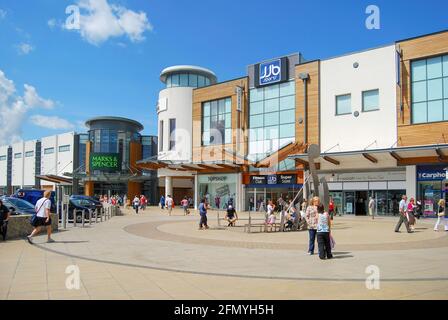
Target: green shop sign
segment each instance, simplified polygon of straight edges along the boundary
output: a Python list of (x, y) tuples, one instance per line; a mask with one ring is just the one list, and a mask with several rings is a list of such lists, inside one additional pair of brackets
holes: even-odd
[(90, 168), (92, 171), (96, 170), (105, 171), (119, 171), (121, 166), (120, 155), (117, 153), (93, 153), (90, 157)]

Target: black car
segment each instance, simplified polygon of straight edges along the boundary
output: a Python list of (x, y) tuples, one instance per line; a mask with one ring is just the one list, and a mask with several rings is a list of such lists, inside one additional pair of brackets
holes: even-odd
[[(89, 218), (89, 210), (95, 211), (97, 209), (97, 205), (95, 203), (88, 199), (84, 199), (74, 198), (70, 197), (68, 209), (68, 220), (73, 220), (74, 215), (73, 214), (76, 209), (77, 214), (76, 217), (76, 222), (81, 224), (82, 220), (82, 214), (84, 214), (84, 218), (87, 222)], [(60, 219), (62, 219), (62, 210), (59, 211)], [(83, 212), (81, 215), (81, 211)]]
[(72, 200), (86, 200), (90, 202), (91, 202), (92, 205), (93, 203), (96, 209), (101, 209), (102, 207), (102, 203), (93, 197), (82, 195), (73, 195), (69, 198)]
[(33, 205), (27, 201), (20, 199), (12, 197), (2, 197), (0, 198), (5, 206), (10, 210), (10, 214), (12, 215), (16, 215), (29, 214), (31, 215), (35, 213), (35, 209)]

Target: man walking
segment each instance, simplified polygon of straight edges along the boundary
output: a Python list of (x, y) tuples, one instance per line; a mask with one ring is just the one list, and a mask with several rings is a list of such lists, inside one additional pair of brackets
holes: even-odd
[(406, 214), (408, 205), (407, 200), (407, 196), (403, 194), (402, 199), (399, 204), (399, 220), (396, 226), (395, 231), (396, 232), (401, 232), (399, 231), (403, 222), (404, 222), (405, 225), (408, 233), (412, 233), (411, 229), (410, 228), (408, 219)]
[(50, 243), (55, 241), (51, 237), (52, 230), (51, 225), (52, 223), (50, 210), (51, 206), (51, 202), (50, 197), (52, 192), (48, 190), (43, 193), (44, 194), (42, 198), (38, 200), (35, 206), (36, 218), (32, 224), (34, 228), (31, 234), (27, 238), (28, 242), (32, 245), (32, 238), (40, 231), (40, 227), (46, 227), (47, 231), (47, 242)]
[(2, 236), (3, 241), (6, 241), (7, 229), (8, 223), (10, 216), (10, 211), (3, 203), (1, 199), (0, 202), (0, 232)]
[(209, 229), (207, 222), (207, 204), (206, 199), (202, 199), (200, 204), (198, 208), (199, 209), (200, 217), (199, 230), (208, 229)]
[(171, 216), (171, 214), (173, 206), (173, 202), (174, 202), (172, 197), (170, 196), (172, 195), (168, 195), (165, 201), (168, 212), (169, 212), (169, 216)]

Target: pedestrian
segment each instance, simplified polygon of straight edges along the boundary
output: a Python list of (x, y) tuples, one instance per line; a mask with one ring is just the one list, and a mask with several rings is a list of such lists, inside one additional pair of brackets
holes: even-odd
[(412, 233), (412, 230), (410, 229), (409, 222), (407, 216), (407, 207), (408, 205), (407, 200), (407, 196), (403, 194), (402, 199), (399, 204), (399, 220), (396, 226), (395, 231), (396, 232), (400, 232), (401, 225), (404, 223), (406, 227), (408, 233)]
[(44, 193), (43, 197), (38, 200), (35, 206), (35, 210), (36, 214), (33, 216), (32, 221), (33, 230), (31, 234), (27, 236), (27, 239), (30, 244), (32, 244), (32, 238), (39, 233), (41, 227), (46, 227), (47, 231), (47, 242), (51, 243), (55, 241), (51, 238), (52, 229), (51, 225), (52, 223), (50, 210), (51, 208), (51, 202), (50, 198), (51, 194), (51, 191), (47, 190)]
[(415, 229), (415, 223), (416, 219), (415, 218), (414, 213), (416, 206), (414, 200), (414, 198), (411, 198), (407, 208), (407, 216), (411, 230), (414, 231)]
[(423, 210), (422, 203), (419, 199), (417, 202), (416, 210), (415, 211), (417, 219), (420, 219), (423, 213)]
[(330, 217), (328, 213), (325, 210), (324, 206), (320, 203), (317, 207), (318, 216), (317, 229), (317, 240), (319, 251), (319, 257), (322, 261), (326, 258), (329, 259), (333, 258), (331, 250), (331, 243), (330, 238), (331, 234)]
[(310, 205), (308, 206), (306, 210), (305, 217), (308, 227), (309, 235), (309, 244), (308, 253), (309, 255), (313, 255), (314, 253), (317, 229), (318, 215), (317, 207), (320, 205), (320, 200), (318, 196), (312, 198)]
[(445, 217), (445, 201), (444, 199), (440, 199), (438, 203), (438, 212), (437, 214), (438, 218), (434, 228), (434, 231), (438, 231), (440, 223), (444, 225), (444, 230), (447, 231), (448, 231), (448, 226), (447, 221)]
[(249, 200), (249, 211), (251, 211), (255, 210), (254, 205), (254, 198), (251, 196)]
[(189, 203), (187, 197), (185, 196), (181, 202), (181, 205), (184, 210), (184, 215), (188, 215), (190, 213), (189, 210)]
[(225, 218), (228, 222), (228, 226), (235, 226), (235, 222), (238, 220), (238, 216), (236, 211), (234, 207), (231, 205), (229, 205), (227, 209)]
[(159, 204), (162, 210), (165, 208), (165, 197), (162, 195), (160, 199), (160, 200)]
[(268, 201), (266, 216), (266, 222), (268, 222), (270, 216), (274, 214), (275, 206), (271, 200)]
[(6, 241), (7, 229), (8, 223), (10, 216), (10, 210), (4, 205), (2, 200), (0, 200), (0, 232), (2, 236), (3, 241)]
[(136, 214), (138, 214), (138, 212), (140, 204), (140, 200), (138, 196), (136, 194), (133, 200), (133, 206)]
[(330, 197), (329, 202), (329, 212), (328, 212), (330, 216), (330, 221), (331, 225), (333, 224), (334, 212), (334, 202), (332, 197)]
[(171, 196), (172, 195), (168, 195), (165, 202), (167, 210), (168, 210), (169, 216), (171, 216), (172, 210), (173, 209), (174, 201)]
[(370, 197), (370, 200), (368, 206), (369, 210), (369, 214), (372, 218), (373, 221), (374, 219), (374, 215), (375, 211), (374, 213), (375, 207), (375, 201), (373, 197)]
[(199, 209), (200, 217), (199, 230), (208, 229), (209, 229), (207, 222), (207, 203), (205, 198), (204, 197), (201, 201), (201, 202), (198, 209)]
[(141, 209), (144, 211), (145, 211), (147, 204), (147, 200), (145, 196), (143, 195), (141, 195), (140, 200), (141, 204), (139, 205), (141, 205)]

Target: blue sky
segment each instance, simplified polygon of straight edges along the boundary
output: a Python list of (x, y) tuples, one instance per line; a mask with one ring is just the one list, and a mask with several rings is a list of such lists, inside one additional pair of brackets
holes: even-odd
[[(101, 115), (124, 116), (140, 121), (145, 127), (144, 134), (156, 134), (157, 121), (155, 109), (158, 93), (162, 86), (159, 80), (160, 71), (165, 67), (178, 64), (193, 64), (209, 68), (217, 74), (219, 82), (246, 75), (247, 65), (266, 59), (300, 51), (307, 60), (322, 59), (341, 54), (391, 43), (397, 40), (448, 29), (448, 1), (441, 0), (411, 1), (360, 1), (243, 0), (66, 0), (1, 0), (0, 5), (0, 70), (3, 74), (3, 82), (0, 76), (0, 124), (3, 132), (0, 136), (0, 143), (13, 139), (30, 139), (72, 130), (83, 132), (82, 124), (87, 118)], [(82, 30), (67, 30), (62, 27), (69, 15), (65, 14), (66, 7), (73, 4), (81, 5)], [(380, 8), (380, 30), (369, 30), (365, 27), (366, 7), (372, 3)], [(109, 9), (112, 15), (95, 14), (94, 8)], [(14, 109), (16, 101), (24, 101), (22, 110)], [(13, 83), (15, 93), (5, 89)], [(24, 89), (25, 83), (35, 89)]]

